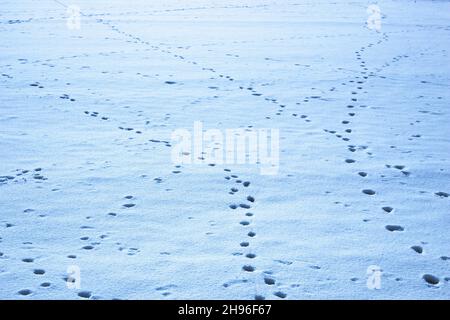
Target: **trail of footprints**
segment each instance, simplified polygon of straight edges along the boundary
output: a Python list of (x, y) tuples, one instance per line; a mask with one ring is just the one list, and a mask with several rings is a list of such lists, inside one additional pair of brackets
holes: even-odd
[[(356, 86), (351, 92), (350, 104), (347, 105), (347, 109), (353, 110), (358, 100), (357, 96), (359, 91), (363, 90), (363, 86), (369, 78), (367, 74), (368, 69), (364, 60), (362, 60), (362, 55), (365, 51), (366, 47), (361, 47), (360, 50), (356, 51), (356, 60), (360, 62), (362, 79), (360, 76), (356, 76), (354, 80), (350, 80), (348, 84)], [(352, 134), (353, 130), (347, 126), (352, 123), (352, 119), (358, 114), (354, 111), (347, 113), (349, 118), (342, 120), (341, 124), (346, 125), (345, 134), (340, 134), (333, 130), (323, 130), (326, 132), (332, 134), (345, 141), (350, 141), (349, 135)], [(440, 284), (440, 279), (434, 275), (428, 274), (423, 275), (423, 280), (429, 285), (434, 286)], [(386, 164), (386, 168), (397, 170), (401, 172), (406, 177), (410, 175), (410, 173), (404, 165), (394, 165)], [(384, 228), (390, 232), (401, 232), (405, 230), (404, 226), (387, 224)], [(412, 245), (410, 248), (418, 254), (422, 254), (424, 251), (423, 247), (424, 241), (419, 245)], [(366, 150), (367, 146), (348, 145), (348, 150), (351, 152), (355, 152), (358, 150)], [(376, 191), (371, 189), (363, 189), (362, 193), (369, 196), (376, 196)], [(394, 212), (394, 208), (389, 206), (385, 206), (381, 208), (383, 213), (390, 214)], [(446, 192), (439, 191), (435, 193), (436, 196), (444, 198), (449, 196)], [(392, 62), (396, 62), (404, 58), (408, 58), (407, 54), (393, 58)], [(350, 158), (345, 159), (345, 163), (350, 164), (356, 163), (356, 160)], [(359, 171), (358, 175), (363, 178), (367, 177), (368, 173), (363, 171)], [(387, 41), (388, 39), (386, 33), (378, 43), (379, 44), (383, 41)], [(420, 138), (420, 135), (411, 135), (410, 140), (414, 138)], [(359, 107), (363, 109), (368, 107), (362, 103)], [(383, 68), (388, 66), (391, 64), (387, 63), (381, 67)], [(373, 47), (373, 44), (369, 44), (367, 48)], [(374, 76), (374, 74), (370, 72), (369, 76)], [(446, 260), (445, 257), (441, 257), (441, 260)], [(366, 153), (370, 156), (371, 152)]]
[[(231, 186), (228, 193), (234, 197), (238, 197), (245, 200), (237, 202), (234, 202), (229, 205), (229, 209), (243, 215), (239, 222), (243, 229), (244, 236), (239, 243), (239, 247), (245, 252), (239, 252), (235, 254), (243, 256), (242, 270), (246, 273), (254, 273), (257, 269), (255, 265), (257, 256), (251, 243), (254, 238), (257, 234), (252, 226), (252, 222), (255, 217), (254, 211), (251, 209), (256, 200), (254, 196), (250, 195), (247, 191), (250, 190), (251, 182), (240, 178), (238, 175), (232, 173), (230, 169), (224, 169), (225, 173), (225, 180), (227, 180)], [(273, 286), (277, 283), (271, 271), (263, 271), (264, 276), (263, 279), (265, 285), (269, 286)], [(274, 296), (284, 299), (288, 295), (281, 291), (273, 291)], [(235, 280), (224, 284), (225, 288), (237, 282), (248, 283), (247, 279), (242, 280)], [(265, 300), (264, 296), (255, 293), (254, 300)]]
[[(85, 110), (83, 113), (87, 116), (105, 121), (111, 121), (110, 117), (105, 115), (100, 115), (98, 111), (93, 111)], [(142, 135), (144, 130), (142, 129), (135, 129), (135, 128), (122, 125), (118, 125), (117, 129), (127, 132), (134, 133), (138, 135)], [(171, 147), (170, 142), (166, 140), (154, 139), (149, 139), (148, 142), (157, 144), (161, 144), (167, 147)], [(0, 185), (9, 181), (7, 180), (14, 180), (13, 176), (8, 175), (6, 176), (0, 176)], [(58, 98), (66, 100), (73, 102), (77, 99), (72, 98), (67, 94), (63, 94)], [(45, 87), (38, 82), (36, 82), (29, 85), (33, 87), (43, 88)], [(38, 174), (34, 174), (34, 179), (46, 180), (48, 179)], [(170, 119), (170, 114), (165, 114), (165, 120)], [(23, 172), (16, 175), (21, 175), (27, 173), (28, 169)], [(145, 121), (145, 125), (150, 125), (150, 120)], [(138, 117), (140, 114), (138, 112)]]
[[(87, 253), (94, 250), (101, 245), (103, 241), (109, 238), (108, 232), (95, 236), (85, 234), (80, 236), (79, 240), (81, 244), (80, 250), (80, 254)], [(116, 242), (115, 244), (119, 252), (123, 252), (129, 256), (133, 256), (140, 253), (139, 247), (129, 247), (120, 242)], [(125, 211), (136, 206), (133, 196), (128, 195), (123, 198), (123, 203), (121, 207), (124, 215)], [(77, 293), (80, 298), (87, 299), (98, 299), (99, 297), (94, 295), (91, 291), (82, 290)], [(17, 291), (17, 294), (21, 296), (29, 296), (36, 292), (28, 288), (24, 288)], [(89, 224), (84, 224), (79, 227), (85, 233), (91, 233), (95, 231), (95, 227)], [(45, 269), (36, 267), (32, 272), (38, 277), (44, 277), (46, 273)], [(22, 262), (26, 264), (36, 264), (36, 259), (33, 257), (27, 257), (22, 259)], [(61, 278), (66, 283), (72, 283), (76, 280), (69, 275), (66, 275)], [(48, 288), (53, 285), (50, 281), (45, 281), (40, 284), (40, 288)], [(66, 256), (69, 261), (73, 261), (77, 259), (79, 255), (71, 253)], [(10, 258), (2, 252), (0, 252), (0, 260)], [(26, 208), (25, 213), (31, 213), (36, 210)], [(119, 214), (111, 212), (107, 215), (114, 217)], [(88, 222), (93, 218), (90, 216), (86, 216), (85, 218)], [(28, 241), (25, 245), (31, 246), (33, 244)], [(168, 295), (168, 292), (164, 291), (162, 295)]]
[(28, 181), (33, 181), (36, 183), (41, 183), (44, 181), (48, 180), (48, 178), (44, 176), (42, 168), (37, 168), (33, 169), (17, 169), (10, 174), (0, 176), (0, 186), (12, 183), (25, 183)]
[[(250, 210), (255, 198), (251, 195), (246, 195), (245, 201), (236, 202), (229, 205), (230, 210), (241, 212), (245, 211), (245, 217), (239, 222), (246, 232), (245, 238), (238, 244), (241, 248), (249, 250), (244, 255), (242, 270), (250, 274), (256, 270), (254, 263), (256, 255), (251, 249), (251, 241), (256, 235), (251, 226), (254, 215)], [(352, 80), (341, 85), (354, 85), (355, 89), (351, 91), (350, 103), (346, 108), (351, 110), (346, 115), (350, 118), (342, 120), (341, 124), (347, 126), (341, 134), (334, 130), (323, 129), (327, 133), (332, 134), (344, 141), (350, 141), (349, 136), (354, 132), (349, 126), (358, 112), (354, 111), (358, 93), (362, 91), (365, 83), (373, 73), (368, 73), (368, 69), (362, 55), (367, 48), (363, 47), (356, 53), (356, 60), (360, 63), (361, 71), (361, 76), (357, 76)], [(286, 109), (286, 105), (279, 102), (276, 98), (266, 96), (256, 90), (251, 86), (239, 86), (239, 90), (245, 90), (255, 97), (260, 97), (270, 103), (277, 105), (278, 109), (274, 115), (281, 116)], [(241, 180), (237, 175), (231, 174), (231, 170), (225, 169), (228, 175), (224, 178), (234, 184), (229, 191), (230, 195), (241, 195), (239, 188), (244, 189), (250, 187), (250, 182)], [(144, 41), (139, 38), (121, 31), (116, 27), (101, 19), (97, 21), (109, 26), (115, 31), (131, 38), (135, 41), (150, 46), (153, 50), (157, 50), (169, 54), (173, 53), (169, 50), (165, 50)], [(28, 169), (13, 175), (0, 176), (0, 185), (10, 183), (29, 173)], [(129, 256), (139, 253), (139, 248), (128, 248), (117, 242), (118, 251), (125, 251)], [(439, 285), (439, 278), (426, 273), (423, 278), (429, 285)], [(88, 116), (106, 121), (110, 120), (109, 117), (101, 115), (95, 111), (85, 111), (84, 113)], [(268, 273), (264, 275), (264, 283), (268, 286), (274, 286), (276, 282), (273, 276)], [(348, 145), (348, 151), (353, 152), (360, 150), (367, 150), (367, 146), (361, 145)], [(387, 167), (399, 170), (406, 176), (410, 174), (403, 165), (387, 165)], [(395, 225), (386, 225), (386, 230), (393, 232), (403, 231), (404, 227)], [(297, 106), (315, 99), (321, 99), (320, 95), (311, 95), (296, 104)], [(292, 113), (292, 117), (298, 117), (306, 122), (311, 122), (307, 114)], [(101, 242), (95, 241), (82, 247), (83, 250), (92, 250)], [(82, 298), (93, 298), (91, 291), (82, 291), (77, 294)], [(142, 134), (142, 131), (129, 127), (119, 126), (119, 130), (133, 131), (137, 134)], [(419, 254), (423, 254), (423, 247), (419, 245), (414, 245), (410, 248)], [(199, 64), (194, 61), (187, 61), (183, 55), (173, 54), (174, 57), (195, 65)], [(59, 99), (67, 100), (72, 102), (77, 101), (68, 94), (62, 94)], [(235, 81), (234, 77), (220, 73), (218, 77), (230, 81)], [(130, 201), (121, 206), (124, 210), (132, 208), (136, 205)], [(434, 194), (440, 198), (449, 198), (448, 193), (440, 191)], [(150, 142), (163, 144), (170, 146), (169, 141), (151, 139)], [(18, 294), (26, 296), (33, 292), (29, 289), (21, 289)], [(367, 195), (372, 196), (376, 194), (375, 190), (365, 189), (361, 191)], [(286, 294), (280, 291), (274, 291), (274, 295), (280, 298), (287, 298)], [(37, 180), (47, 180), (40, 173), (34, 173), (33, 178)], [(38, 276), (43, 276), (46, 271), (42, 269), (35, 269), (34, 273)], [(386, 213), (392, 213), (395, 209), (387, 206), (381, 209)], [(36, 82), (29, 85), (40, 89), (45, 88), (41, 83)], [(348, 157), (344, 163), (352, 164), (357, 161)], [(23, 263), (32, 263), (35, 259), (29, 258), (24, 258)], [(361, 171), (357, 173), (361, 177), (366, 177), (368, 173)], [(90, 240), (89, 236), (84, 236), (79, 239), (84, 242)], [(203, 67), (203, 70), (216, 73), (215, 69)], [(52, 283), (42, 282), (41, 287), (49, 287)], [(399, 56), (394, 58), (393, 62), (409, 56)], [(68, 259), (76, 259), (77, 255), (69, 254)], [(176, 81), (166, 81), (166, 85), (174, 85)], [(450, 257), (442, 256), (441, 260), (445, 261), (450, 260)], [(178, 167), (171, 173), (176, 174), (181, 172)], [(162, 178), (155, 178), (155, 183), (161, 183)], [(116, 212), (109, 212), (108, 216), (117, 216)], [(387, 34), (377, 44), (387, 40)], [(255, 295), (255, 299), (265, 299), (260, 295)], [(92, 229), (88, 226), (82, 226), (81, 229)], [(420, 138), (420, 135), (414, 135), (410, 138)], [(1, 75), (11, 79), (12, 77), (6, 74)], [(132, 196), (126, 196), (126, 200), (131, 200)], [(108, 235), (103, 235), (99, 238), (104, 239)], [(360, 104), (360, 108), (368, 107)], [(374, 45), (369, 43), (368, 48)], [(382, 67), (390, 66), (388, 63)], [(266, 119), (272, 119), (267, 115)], [(4, 253), (0, 253), (1, 259)], [(335, 90), (334, 86), (330, 91)]]
[[(80, 251), (80, 255), (84, 254), (88, 254), (92, 251), (96, 250), (100, 245), (101, 247), (103, 241), (109, 240), (110, 236), (109, 232), (105, 232), (95, 235), (89, 235), (96, 230), (96, 227), (90, 224), (84, 224), (80, 226), (80, 230), (83, 230), (84, 235), (80, 236), (79, 240), (81, 244)], [(105, 215), (109, 218), (118, 217), (120, 212), (120, 214), (127, 214), (127, 211), (136, 207), (135, 197), (131, 195), (125, 195), (122, 200), (122, 204), (117, 212), (110, 212)], [(121, 242), (114, 242), (117, 251), (124, 253), (129, 256), (134, 256), (140, 253), (140, 248), (132, 246), (131, 247)], [(82, 290), (77, 292), (77, 296), (83, 299), (100, 299), (101, 297), (93, 294), (92, 291)], [(69, 275), (67, 275), (62, 278), (64, 282), (72, 282), (75, 280)], [(76, 260), (79, 256), (76, 254), (68, 254), (67, 257), (70, 260)], [(88, 221), (92, 220), (92, 216), (87, 216), (84, 218)]]
[[(14, 177), (10, 175), (0, 177), (0, 183), (3, 184), (14, 182), (21, 177), (23, 179), (33, 171), (32, 177), (37, 180), (46, 180), (48, 179), (41, 174), (42, 168), (37, 168), (31, 171), (29, 170), (23, 170), (17, 169)], [(108, 238), (108, 234), (103, 234), (98, 237), (99, 240), (86, 235), (80, 237), (79, 239), (82, 243), (81, 250), (88, 252), (94, 250), (100, 245), (102, 240)], [(138, 254), (141, 251), (135, 247), (129, 247), (119, 242), (115, 243), (117, 250), (131, 256)], [(122, 210), (131, 209), (137, 205), (131, 200), (135, 197), (129, 195), (124, 197), (125, 202), (121, 207)], [(101, 116), (97, 111), (84, 111), (84, 114), (93, 118), (98, 118), (104, 121), (110, 120), (109, 117)], [(83, 290), (83, 291), (78, 292), (78, 297), (86, 299), (93, 299), (97, 298), (89, 291)], [(150, 143), (162, 144), (168, 147), (171, 146), (169, 141), (154, 139), (149, 139)], [(31, 289), (20, 289), (17, 293), (23, 296), (28, 296), (34, 293)], [(157, 288), (155, 289), (165, 296), (171, 295), (169, 291), (165, 290), (165, 287)], [(95, 229), (92, 225), (83, 225), (79, 228), (87, 231)], [(71, 99), (68, 94), (63, 94), (59, 98), (73, 102), (77, 100)], [(133, 131), (138, 134), (141, 134), (142, 132), (126, 127), (118, 127), (119, 129), (127, 131)], [(43, 269), (37, 269), (33, 272), (37, 275), (42, 275), (46, 273)], [(177, 174), (181, 173), (180, 166), (175, 166), (175, 168), (172, 172), (172, 174)], [(43, 88), (45, 87), (38, 82), (29, 85), (32, 87)], [(30, 264), (34, 262), (34, 258), (26, 258), (22, 261)], [(66, 257), (72, 260), (77, 258), (77, 254), (70, 254)], [(48, 282), (41, 283), (41, 287), (50, 287), (52, 283)], [(63, 281), (68, 282), (74, 281), (68, 276), (64, 276)], [(157, 183), (162, 183), (162, 178), (158, 177), (153, 180)], [(35, 211), (34, 209), (26, 209), (24, 213), (31, 213)], [(107, 215), (113, 217), (118, 215), (116, 212), (111, 212)], [(5, 227), (13, 227), (12, 224), (7, 223)], [(89, 220), (93, 217), (87, 216), (86, 219)], [(5, 256), (1, 253), (0, 258)]]
[[(82, 112), (87, 116), (88, 116), (94, 119), (99, 119), (106, 122), (113, 120), (107, 115), (102, 115), (96, 111), (92, 111), (86, 110)], [(118, 129), (123, 131), (140, 135), (144, 134), (144, 129), (136, 129), (136, 128), (124, 125), (122, 121), (121, 124), (117, 126)], [(150, 143), (161, 144), (167, 147), (171, 147), (170, 141), (159, 139), (150, 139), (146, 141)], [(73, 102), (77, 101), (68, 94), (63, 94), (59, 96), (60, 99), (67, 100)], [(39, 81), (34, 83), (30, 84), (31, 87), (44, 88), (44, 87)], [(6, 178), (11, 178), (11, 176), (0, 176), (0, 184), (3, 183)], [(171, 114), (166, 112), (164, 119), (166, 121), (170, 120)], [(144, 127), (150, 125), (150, 120), (145, 120)], [(138, 117), (142, 116), (142, 111), (138, 111), (137, 114)], [(130, 108), (130, 106), (125, 106), (126, 109)], [(38, 175), (36, 179), (40, 179)], [(43, 179), (46, 180), (45, 176)], [(117, 120), (113, 122), (118, 122)]]
[[(52, 283), (44, 280), (46, 275), (46, 269), (36, 267), (32, 269), (32, 271), (35, 276), (39, 278), (43, 281), (39, 286), (41, 289), (46, 288), (52, 287)], [(24, 288), (17, 291), (17, 294), (21, 296), (28, 296), (34, 293), (34, 291), (28, 288)], [(29, 264), (34, 265), (35, 263), (35, 259), (33, 258), (28, 257), (21, 259), (22, 263), (29, 265)], [(27, 241), (26, 245), (32, 245), (32, 243)], [(2, 255), (0, 253), (0, 259)]]
[[(357, 95), (364, 89), (363, 86), (370, 76), (376, 76), (373, 72), (369, 72), (365, 62), (361, 55), (365, 52), (366, 47), (361, 47), (360, 50), (355, 52), (356, 59), (360, 64), (361, 72), (361, 76), (356, 76), (354, 80), (349, 80), (348, 83), (342, 83), (342, 85), (356, 85), (355, 89), (351, 91), (350, 105), (349, 103), (346, 108), (352, 110), (346, 114), (349, 118), (341, 121), (342, 126), (351, 124), (352, 120), (358, 113), (351, 109), (355, 109), (355, 105), (358, 101)], [(324, 132), (332, 134), (344, 141), (351, 141), (349, 136), (354, 131), (348, 126), (342, 135), (335, 130), (324, 129)], [(275, 115), (281, 115), (285, 109), (286, 105), (280, 104), (276, 98), (272, 98), (264, 97), (265, 100), (278, 105), (279, 109)], [(405, 176), (409, 176), (410, 172), (406, 170), (404, 165), (386, 165), (387, 168), (392, 168), (400, 171)], [(423, 278), (428, 284), (435, 285), (439, 283), (439, 279), (432, 275), (423, 275)], [(392, 232), (399, 232), (404, 231), (404, 227), (399, 225), (388, 225), (384, 226), (386, 230)], [(367, 150), (369, 146), (361, 145), (354, 145), (350, 144), (347, 149), (351, 152), (355, 152), (359, 150)], [(240, 89), (250, 91), (253, 95), (258, 97), (263, 95), (254, 90), (252, 86), (246, 88), (241, 86)], [(242, 208), (246, 209), (249, 206), (245, 204), (231, 204), (229, 208), (233, 209)], [(376, 191), (369, 189), (363, 189), (362, 193), (371, 196), (376, 195)], [(395, 209), (385, 205), (381, 210), (386, 213), (392, 213)], [(410, 57), (405, 54), (392, 58), (392, 62), (396, 62), (404, 58)], [(312, 96), (303, 98), (303, 103), (309, 102), (312, 99), (320, 99), (320, 96)], [(412, 246), (411, 249), (420, 254), (424, 251), (421, 246)], [(434, 194), (442, 198), (447, 198), (449, 195), (445, 192), (439, 191)], [(246, 265), (242, 268), (246, 271), (251, 272), (255, 269), (250, 265)], [(387, 34), (384, 34), (382, 40), (377, 41), (377, 45), (388, 40)], [(348, 157), (344, 163), (351, 164), (358, 162)], [(363, 171), (358, 172), (359, 177), (367, 177), (368, 173)], [(299, 117), (307, 122), (311, 121), (306, 114)], [(410, 141), (414, 138), (420, 138), (420, 135), (416, 134), (411, 136)], [(391, 64), (387, 63), (377, 71), (380, 71)], [(362, 109), (367, 108), (367, 105), (362, 104), (358, 106)], [(365, 151), (370, 157), (373, 152)], [(367, 48), (371, 48), (375, 44), (369, 44)], [(293, 113), (292, 116), (297, 117), (299, 113)], [(299, 101), (296, 105), (302, 105)], [(272, 119), (269, 116), (265, 119)], [(330, 91), (334, 91), (333, 87)], [(230, 193), (234, 192), (234, 188)], [(227, 76), (225, 78), (231, 78)]]

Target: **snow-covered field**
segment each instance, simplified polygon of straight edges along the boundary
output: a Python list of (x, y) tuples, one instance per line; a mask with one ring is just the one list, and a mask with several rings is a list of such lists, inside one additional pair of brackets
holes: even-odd
[[(367, 24), (370, 1), (281, 0), (107, 1), (1, 0), (0, 7), (0, 299), (450, 299), (450, 58), (450, 1), (377, 1), (382, 16), (380, 32)], [(202, 122), (204, 129), (263, 128), (280, 130), (279, 169), (276, 175), (263, 175), (256, 164), (173, 164), (171, 133), (182, 128), (193, 131), (194, 122)], [(80, 30), (67, 22), (67, 4), (81, 8)]]

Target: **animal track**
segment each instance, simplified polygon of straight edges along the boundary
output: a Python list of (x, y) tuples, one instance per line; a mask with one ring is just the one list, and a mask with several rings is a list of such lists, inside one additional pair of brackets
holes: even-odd
[(23, 290), (19, 290), (18, 293), (18, 294), (23, 296), (27, 296), (33, 293), (32, 292), (32, 291), (28, 289), (21, 289)]
[(436, 192), (438, 193), (434, 193), (439, 197), (444, 198), (448, 198), (449, 196), (449, 194), (445, 192)]
[(412, 248), (411, 249), (415, 251), (417, 253), (422, 254), (423, 252), (423, 248), (421, 246), (415, 245), (410, 247)]
[(168, 296), (171, 295), (171, 292), (168, 290), (173, 289), (178, 287), (175, 285), (169, 284), (171, 285), (167, 285), (155, 288), (157, 289), (155, 290), (163, 293), (160, 293), (164, 296)]
[(369, 195), (375, 195), (376, 193), (376, 192), (370, 189), (366, 189), (362, 190), (363, 193)]
[(274, 295), (278, 297), (283, 299), (287, 297), (287, 294), (283, 292), (279, 291), (275, 292)]
[(365, 172), (359, 172), (358, 174), (362, 177), (366, 177), (367, 175), (367, 173)]
[(423, 279), (430, 285), (434, 285), (432, 286), (438, 285), (440, 281), (439, 278), (433, 275), (429, 274), (425, 274), (424, 276), (423, 274)]
[(45, 270), (41, 269), (35, 269), (33, 272), (34, 274), (39, 275), (43, 275), (45, 274)]
[(35, 183), (40, 183), (43, 181), (49, 180), (42, 173), (42, 168), (37, 168), (32, 170), (22, 169), (17, 169), (10, 175), (8, 175), (0, 176), (0, 186), (3, 185), (10, 183), (25, 183), (28, 181), (34, 180)]
[(404, 228), (402, 226), (396, 225), (386, 225), (385, 228), (389, 231), (393, 232), (398, 231), (404, 231)]
[(90, 291), (80, 291), (78, 294), (78, 296), (82, 298), (87, 299), (91, 298), (92, 294)]
[[(99, 113), (97, 112), (84, 111), (85, 114), (90, 116), (93, 117), (99, 117)], [(108, 120), (109, 120), (109, 118), (104, 116), (100, 117), (100, 118), (105, 121)]]
[[(345, 120), (351, 117), (360, 116), (363, 110), (358, 108), (367, 108), (363, 105), (358, 106), (359, 103), (354, 103), (346, 108), (358, 111), (358, 113), (354, 112), (348, 112), (346, 118), (340, 123), (345, 126), (343, 127), (338, 123), (340, 129), (334, 130), (328, 132), (345, 141), (349, 141), (350, 135), (353, 139), (357, 139), (358, 131), (353, 127), (354, 121), (358, 121), (358, 117), (351, 120)], [(272, 98), (265, 93), (261, 93), (257, 84), (252, 84), (252, 86), (245, 86), (237, 79), (242, 86), (241, 89), (248, 91), (248, 94), (255, 97), (261, 97), (268, 101), (270, 101), (276, 105), (277, 111), (276, 115), (282, 115), (285, 109), (291, 107), (279, 103), (276, 99)], [(359, 85), (350, 87), (346, 91), (350, 97), (349, 100), (355, 102), (361, 99), (361, 94), (366, 82), (367, 76), (361, 77), (357, 76), (354, 80), (348, 81), (351, 83), (356, 83)], [(187, 57), (179, 55), (172, 55), (171, 51), (162, 49), (166, 45), (162, 44), (158, 46), (148, 43), (133, 35), (127, 34), (129, 42), (145, 44), (149, 48), (155, 47), (158, 51), (170, 54), (176, 58), (192, 64), (197, 64), (197, 62), (188, 59)], [(245, 212), (245, 216), (247, 220), (242, 220), (238, 217), (236, 221), (249, 228), (242, 228), (247, 233), (243, 236), (254, 244), (253, 240), (246, 237), (252, 238), (256, 236), (256, 233), (252, 231), (247, 232), (251, 226), (254, 226), (253, 220), (254, 214), (253, 212)], [(356, 67), (358, 73), (366, 74), (368, 67), (361, 54), (366, 51), (364, 47), (355, 53), (357, 62)], [(245, 199), (241, 198), (233, 204), (229, 205), (229, 208), (237, 211), (229, 212), (231, 216), (242, 214), (244, 210), (239, 209), (250, 209), (250, 204), (246, 203), (240, 203)], [(328, 98), (323, 95), (310, 94), (302, 100), (305, 103), (315, 100), (320, 100), (324, 101)], [(227, 176), (225, 179), (230, 180), (237, 184), (241, 184), (245, 188), (250, 187), (250, 182), (234, 177)], [(126, 34), (122, 31), (105, 20), (99, 19), (100, 22), (106, 25), (119, 34)], [(85, 114), (93, 118), (100, 118), (105, 121), (110, 117), (101, 117), (98, 112), (85, 111)], [(243, 189), (239, 185), (239, 189), (232, 186), (229, 193), (237, 197), (242, 194)], [(356, 145), (345, 147), (351, 152), (359, 152), (364, 149)], [(16, 178), (10, 179), (8, 176), (0, 177), (0, 185), (9, 183)], [(276, 282), (274, 278), (265, 277), (264, 281), (266, 285), (274, 286)], [(386, 230), (393, 231), (403, 231), (403, 227), (387, 225)], [(142, 131), (126, 126), (118, 128), (125, 131), (133, 131), (139, 135)], [(235, 77), (221, 73), (220, 77), (227, 81), (236, 81)], [(92, 294), (88, 291), (82, 291), (77, 294), (83, 298), (91, 298)], [(175, 88), (183, 84), (175, 81), (165, 81), (164, 83)], [(250, 259), (255, 259), (257, 255), (251, 252), (247, 253), (243, 252), (244, 257)], [(251, 246), (249, 241), (240, 241), (241, 250)], [(280, 291), (272, 293), (279, 298), (286, 298), (287, 294)], [(251, 272), (255, 270), (255, 267), (250, 265), (244, 265), (244, 271)], [(169, 142), (154, 139), (148, 141), (154, 143), (162, 143), (170, 147)], [(439, 192), (434, 195), (444, 198), (448, 198), (448, 194), (443, 192)], [(361, 191), (368, 195), (375, 195), (375, 191), (368, 189)], [(42, 89), (44, 87), (38, 82), (30, 84), (30, 86)], [(75, 101), (67, 93), (60, 97), (66, 100)], [(387, 213), (391, 213), (394, 209), (390, 207), (382, 207), (382, 210)], [(133, 203), (125, 203), (122, 208), (131, 208), (136, 205)], [(307, 122), (312, 121), (304, 114), (298, 117)], [(264, 300), (264, 296), (257, 294), (253, 297), (257, 300)], [(345, 162), (349, 164), (356, 163), (356, 160), (346, 158)], [(397, 166), (392, 167), (401, 171), (406, 175), (408, 174), (403, 172), (404, 166)], [(254, 203), (255, 199), (251, 196), (247, 196), (246, 201)], [(94, 245), (87, 245), (82, 249), (90, 250), (94, 249)], [(364, 159), (359, 157), (355, 157), (358, 161), (358, 165), (364, 163)], [(368, 173), (361, 171), (357, 174), (361, 177), (366, 177)], [(162, 295), (171, 294), (165, 289), (161, 289)], [(117, 213), (111, 212), (107, 214), (111, 217), (117, 217)], [(162, 183), (162, 178), (154, 178), (156, 183)], [(215, 69), (202, 67), (204, 70), (208, 70), (215, 73)], [(176, 175), (182, 172), (176, 169), (171, 172)], [(128, 252), (138, 251), (138, 248), (129, 248)], [(81, 237), (80, 240), (84, 241), (88, 241), (90, 237)], [(398, 56), (393, 59), (393, 62), (397, 62), (402, 57)], [(208, 86), (212, 90), (216, 90), (220, 87), (214, 86)], [(68, 259), (75, 259), (76, 255), (68, 255)], [(258, 214), (257, 207), (252, 205), (255, 213)], [(265, 58), (266, 61), (275, 61), (275, 59), (269, 58)], [(301, 113), (296, 113), (291, 115), (297, 117)], [(419, 138), (421, 135), (413, 135), (414, 138)], [(19, 23), (12, 20), (7, 23)], [(246, 266), (254, 270), (245, 270)], [(238, 57), (238, 55), (227, 54), (230, 56)], [(241, 189), (241, 192), (236, 196), (235, 194)], [(371, 177), (376, 176), (371, 171)], [(125, 197), (125, 199), (131, 200), (132, 198)], [(113, 222), (114, 218), (107, 221)], [(26, 262), (33, 262), (32, 258), (31, 261), (23, 261)], [(335, 90), (334, 86), (330, 91)], [(119, 212), (129, 212), (124, 210)], [(289, 265), (289, 261), (284, 264)], [(392, 230), (388, 227), (394, 227)], [(125, 246), (123, 250), (127, 251)], [(258, 259), (253, 262), (257, 263)], [(35, 179), (40, 181), (40, 178)], [(27, 61), (21, 61), (24, 63)], [(394, 229), (398, 227), (400, 229)], [(208, 165), (213, 166), (213, 164)], [(367, 46), (371, 47), (372, 45)]]
[(251, 272), (255, 271), (255, 268), (253, 266), (249, 265), (244, 265), (243, 268), (244, 271)]
[(381, 208), (387, 213), (391, 213), (393, 210), (393, 208), (391, 207), (386, 206)]

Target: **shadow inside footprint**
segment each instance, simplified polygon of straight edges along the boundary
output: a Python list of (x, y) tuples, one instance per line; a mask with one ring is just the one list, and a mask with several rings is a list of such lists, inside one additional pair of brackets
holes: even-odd
[(43, 275), (45, 274), (45, 270), (41, 269), (35, 269), (33, 272), (34, 274), (39, 275)]
[(251, 272), (255, 271), (255, 268), (253, 266), (249, 265), (244, 265), (242, 268), (244, 271)]
[(89, 291), (80, 291), (78, 294), (78, 296), (82, 298), (89, 299), (92, 295), (93, 294)]
[(404, 231), (404, 228), (398, 225), (386, 225), (385, 227), (387, 230), (392, 232), (397, 231)]
[(385, 212), (390, 213), (393, 211), (393, 208), (391, 207), (390, 207), (387, 206), (382, 208)]
[(423, 248), (421, 246), (415, 245), (411, 247), (411, 249), (420, 254), (424, 253), (423, 252)]
[(439, 284), (440, 281), (439, 278), (433, 275), (429, 274), (425, 274), (424, 276), (423, 274), (423, 278), (428, 284), (432, 285), (436, 285)]
[(283, 299), (287, 297), (287, 294), (284, 293), (280, 291), (276, 292), (273, 294), (278, 297)]
[(29, 295), (33, 292), (31, 290), (27, 289), (23, 289), (19, 291), (18, 290), (18, 294), (25, 296)]

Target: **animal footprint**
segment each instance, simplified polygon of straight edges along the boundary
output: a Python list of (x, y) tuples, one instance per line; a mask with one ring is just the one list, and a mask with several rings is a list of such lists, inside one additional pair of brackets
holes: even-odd
[(415, 245), (410, 248), (415, 251), (417, 253), (422, 254), (423, 252), (423, 248), (421, 246)]
[(287, 297), (287, 294), (283, 292), (279, 291), (275, 292), (274, 295), (278, 297), (283, 299)]
[(255, 267), (254, 267), (250, 265), (244, 265), (242, 268), (244, 271), (251, 272), (255, 271)]
[(21, 289), (23, 290), (19, 290), (18, 293), (18, 294), (23, 296), (27, 296), (33, 293), (32, 292), (32, 291), (28, 289)]
[(80, 291), (78, 294), (78, 296), (85, 299), (89, 299), (92, 295), (93, 294), (89, 291)]
[(393, 232), (398, 231), (404, 231), (404, 228), (402, 226), (396, 225), (386, 225), (385, 228), (389, 231)]
[(438, 285), (440, 281), (439, 278), (433, 275), (429, 274), (425, 274), (424, 276), (423, 274), (423, 279), (430, 285)]

